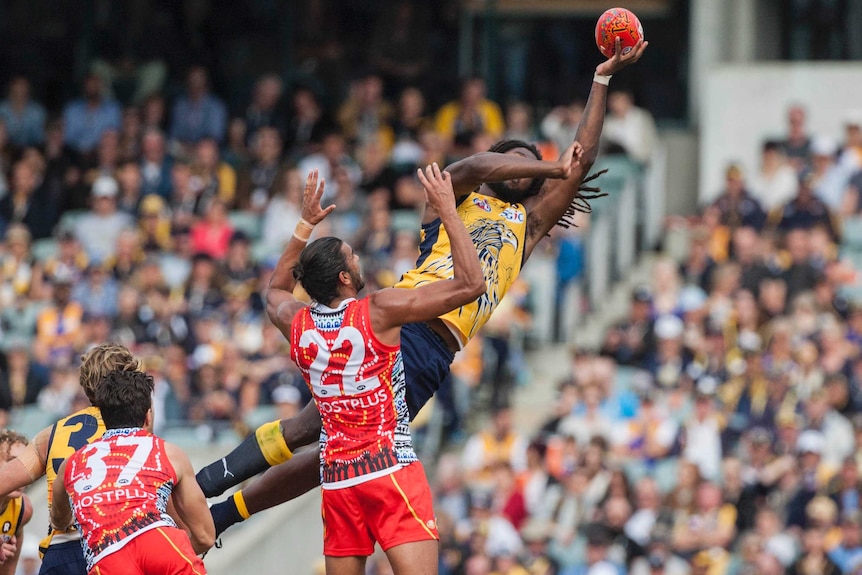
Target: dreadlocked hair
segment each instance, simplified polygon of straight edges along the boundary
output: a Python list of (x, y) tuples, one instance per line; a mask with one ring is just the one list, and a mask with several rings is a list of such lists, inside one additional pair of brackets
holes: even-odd
[(589, 202), (610, 195), (606, 192), (602, 192), (600, 187), (584, 185), (595, 180), (600, 176), (606, 173), (609, 170), (605, 169), (588, 176), (584, 179), (579, 187), (576, 195), (564, 214), (556, 225), (566, 229), (577, 226), (574, 219), (578, 212), (588, 214), (592, 212), (592, 207)]
[(11, 449), (15, 444), (28, 445), (28, 440), (26, 436), (10, 429), (0, 430), (0, 463), (8, 461), (11, 459)]

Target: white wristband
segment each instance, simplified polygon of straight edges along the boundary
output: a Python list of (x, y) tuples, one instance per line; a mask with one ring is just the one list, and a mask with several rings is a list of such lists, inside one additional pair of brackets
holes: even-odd
[(612, 77), (611, 75), (605, 76), (597, 74), (594, 74), (593, 82), (607, 86), (609, 85), (610, 80)]

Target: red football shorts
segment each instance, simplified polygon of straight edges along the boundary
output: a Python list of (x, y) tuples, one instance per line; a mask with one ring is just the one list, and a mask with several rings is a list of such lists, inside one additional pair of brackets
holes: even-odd
[(145, 575), (159, 573), (178, 575), (207, 575), (202, 560), (196, 556), (186, 533), (178, 528), (166, 527), (159, 527), (145, 532), (131, 540), (119, 550), (106, 556), (97, 562), (87, 575)]
[(433, 509), (432, 496), (421, 462), (414, 462), (393, 473), (347, 488), (322, 491), (322, 514), (324, 529), (324, 555), (336, 557), (369, 556), (373, 553), (375, 540), (385, 551), (400, 544), (429, 540), (439, 540)]

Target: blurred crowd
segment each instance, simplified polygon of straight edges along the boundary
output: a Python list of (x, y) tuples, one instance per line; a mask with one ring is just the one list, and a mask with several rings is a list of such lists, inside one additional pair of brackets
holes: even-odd
[[(81, 83), (80, 97), (50, 111), (32, 96), (27, 77), (12, 78), (0, 108), (0, 424), (14, 407), (36, 405), (42, 414), (66, 413), (85, 401), (75, 381), (80, 354), (99, 341), (114, 340), (134, 349), (157, 379), (157, 430), (167, 425), (210, 423), (239, 429), (264, 408), (290, 414), (310, 399), (304, 384), (289, 360), (284, 338), (265, 318), (262, 295), (270, 274), (299, 217), (305, 175), (316, 168), (326, 180), (325, 202), (339, 207), (315, 233), (343, 237), (361, 254), (369, 289), (391, 285), (415, 263), (424, 193), (414, 175), (416, 167), (436, 162), (442, 165), (489, 147), (501, 137), (536, 141), (551, 160), (572, 140), (584, 105), (576, 100), (539, 118), (524, 101), (503, 107), (487, 98), (482, 78), (465, 78), (458, 97), (437, 110), (428, 109), (423, 91), (409, 85), (389, 102), (384, 75), (369, 71), (352, 79), (343, 102), (327, 108), (309, 85), (286, 86), (277, 74), (259, 77), (244, 113), (230, 117), (223, 99), (212, 91), (205, 67), (188, 69), (185, 90), (170, 102), (159, 90), (116, 100), (111, 76), (96, 65)], [(477, 388), (483, 380), (510, 388), (530, 316), (529, 285), (517, 285), (488, 331), (488, 340), (476, 342), (454, 369), (463, 384)], [(654, 130), (651, 118), (634, 104), (630, 93), (613, 94), (608, 129), (619, 126), (606, 147), (641, 159)], [(456, 433), (468, 399), (444, 399), (449, 430)], [(560, 257), (560, 276), (579, 277), (580, 260)], [(506, 403), (500, 389), (490, 393), (490, 404)], [(556, 243), (551, 242), (544, 252), (555, 258)]]
[(821, 575), (862, 573), (862, 353), (862, 307), (858, 300), (858, 245), (850, 239), (859, 225), (859, 194), (862, 188), (862, 116), (847, 114), (843, 142), (807, 133), (804, 108), (794, 107), (788, 113), (788, 134), (764, 143), (761, 172), (746, 176), (738, 165), (728, 166), (725, 191), (695, 217), (668, 224), (685, 237), (689, 252), (680, 261), (663, 256), (653, 266), (651, 283), (634, 288), (627, 317), (607, 330), (600, 351), (573, 353), (570, 378), (559, 383), (557, 402), (545, 423), (532, 437), (518, 434), (508, 410), (497, 410), (487, 429), (468, 439), (461, 459), (444, 457), (438, 469), (437, 504), (445, 572), (460, 575), (614, 575), (618, 574)]

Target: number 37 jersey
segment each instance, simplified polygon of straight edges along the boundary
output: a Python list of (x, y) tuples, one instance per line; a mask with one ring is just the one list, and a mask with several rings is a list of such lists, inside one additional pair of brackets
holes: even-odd
[(352, 486), (390, 473), (417, 460), (410, 438), (409, 417), (405, 395), (405, 378), (400, 346), (388, 346), (378, 340), (370, 325), (369, 300), (365, 298), (361, 300), (347, 299), (335, 310), (319, 304), (305, 308), (294, 318), (291, 334), (291, 357), (301, 370), (317, 404), (322, 420), (320, 444), (321, 464), (321, 484), (324, 489), (337, 489)]
[(73, 510), (86, 544), (84, 551), (89, 570), (100, 559), (119, 550), (135, 537), (153, 528), (177, 525), (167, 513), (167, 503), (176, 482), (176, 473), (167, 456), (163, 440), (140, 428), (108, 430), (100, 439), (79, 450), (68, 460), (63, 480), (70, 497)]

